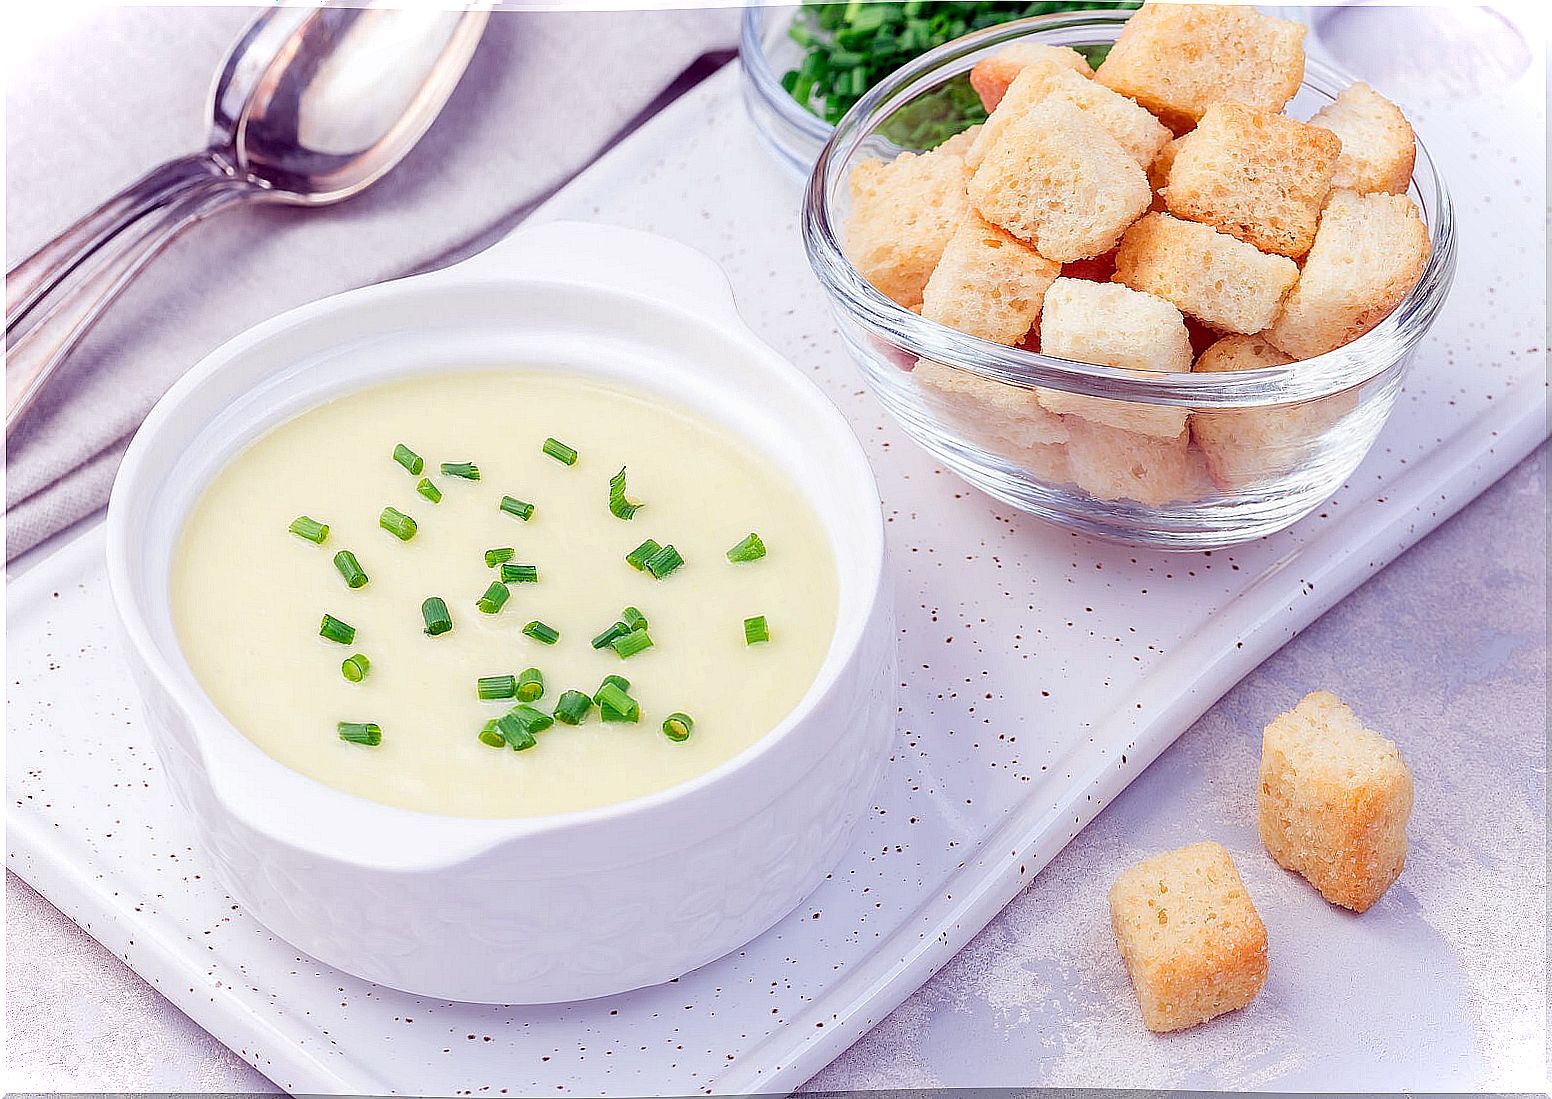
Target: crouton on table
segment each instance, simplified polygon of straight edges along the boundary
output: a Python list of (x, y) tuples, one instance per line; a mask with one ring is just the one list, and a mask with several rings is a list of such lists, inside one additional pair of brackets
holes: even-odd
[(995, 111), (1014, 79), (1024, 67), (1038, 61), (1052, 61), (1067, 68), (1085, 79), (1092, 77), (1092, 70), (1084, 56), (1069, 47), (1055, 46), (1029, 41), (1018, 41), (977, 62), (970, 72), (970, 82), (988, 113)]
[(987, 223), (971, 211), (950, 240), (924, 289), (921, 316), (962, 332), (1005, 345), (1016, 345), (1027, 335), (1042, 306), (1045, 293), (1060, 271), (1060, 267), (996, 226)]
[(1330, 902), (1362, 913), (1378, 899), (1402, 872), (1407, 848), (1405, 830), (1413, 800), (1413, 778), (1394, 743), (1363, 725), (1350, 709), (1329, 691), (1316, 691), (1306, 696), (1292, 711), (1280, 715), (1265, 727), (1258, 788), (1258, 826), (1264, 845), (1281, 866), (1305, 876)]
[(851, 210), (844, 231), (844, 250), (849, 260), (876, 289), (904, 307), (920, 306), (926, 281), (969, 208), (965, 190), (967, 173), (962, 156), (936, 150), (921, 154), (903, 153), (889, 163), (873, 160), (859, 162), (850, 173)]
[(1403, 194), (1408, 189), (1415, 164), (1416, 148), (1414, 131), (1400, 109), (1365, 83), (1357, 82), (1346, 89), (1310, 118), (1310, 124), (1333, 131), (1341, 141), (1341, 151), (1332, 181), (1333, 187), (1367, 193), (1380, 192)]
[(1263, 986), (1268, 972), (1267, 932), (1227, 850), (1217, 843), (1204, 841), (1146, 859), (1125, 871), (1112, 886), (1109, 897), (1113, 933), (1131, 979), (1146, 1027), (1155, 1032), (1179, 1031), (1250, 1003)]

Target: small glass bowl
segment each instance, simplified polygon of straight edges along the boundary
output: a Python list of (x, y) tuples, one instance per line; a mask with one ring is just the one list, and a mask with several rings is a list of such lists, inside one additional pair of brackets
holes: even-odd
[(835, 127), (803, 108), (781, 84), (781, 75), (801, 65), (805, 51), (787, 33), (799, 7), (752, 4), (742, 12), (739, 53), (743, 99), (759, 136), (780, 162), (802, 180), (807, 178), (818, 154)]
[[(841, 334), (870, 388), (912, 438), (965, 480), (1003, 502), (1062, 526), (1129, 544), (1176, 549), (1210, 549), (1236, 544), (1288, 527), (1334, 493), (1369, 450), (1395, 403), (1411, 354), (1435, 318), (1452, 282), (1456, 251), (1454, 218), (1447, 190), (1420, 142), (1410, 194), (1431, 234), (1431, 253), (1419, 282), (1389, 317), (1363, 336), (1335, 351), (1290, 365), (1217, 373), (1131, 371), (1074, 362), (977, 339), (924, 319), (880, 294), (848, 261), (840, 244), (850, 205), (847, 181), (853, 165), (867, 158), (891, 159), (903, 151), (879, 132), (894, 113), (1016, 39), (1079, 47), (1114, 42), (1128, 14), (1089, 11), (1032, 18), (976, 32), (929, 52), (877, 85), (843, 118), (817, 158), (805, 195), (802, 228), (808, 258), (829, 300)], [(1352, 81), (1312, 58), (1289, 114), (1306, 118)], [(1155, 432), (1185, 411), (1191, 429), (1170, 440), (1108, 425), (1153, 420)], [(1087, 402), (1087, 416), (1050, 414), (1038, 402), (1035, 389), (1071, 394), (1060, 403)]]

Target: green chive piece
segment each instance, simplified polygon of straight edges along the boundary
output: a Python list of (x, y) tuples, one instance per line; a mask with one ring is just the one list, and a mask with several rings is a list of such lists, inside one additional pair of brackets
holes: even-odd
[(761, 538), (757, 533), (751, 532), (748, 536), (727, 551), (726, 555), (728, 560), (733, 563), (750, 562), (765, 557), (767, 550)]
[(530, 583), (538, 581), (538, 571), (535, 565), (505, 563), (500, 565), (500, 578), (503, 583)]
[(558, 640), (561, 633), (540, 620), (534, 620), (525, 625), (521, 632), (526, 635), (547, 645), (554, 645)]
[(511, 496), (504, 496), (500, 503), (500, 510), (516, 517), (526, 522), (530, 519), (535, 509), (534, 505)]
[(319, 633), (323, 638), (342, 644), (348, 645), (353, 642), (356, 632), (355, 628), (347, 623), (329, 614), (324, 614), (322, 618)]
[(548, 714), (526, 704), (519, 704), (509, 711), (508, 717), (515, 717), (525, 731), (531, 736), (552, 727), (555, 723), (553, 718)]
[(623, 660), (652, 647), (653, 643), (646, 629), (636, 629), (614, 640), (610, 645)]
[(424, 632), (429, 636), (437, 636), (452, 631), (453, 622), (446, 604), (442, 598), (434, 596), (423, 600), (422, 613), (425, 624)]
[(510, 561), (515, 557), (515, 549), (511, 547), (503, 547), (485, 550), (484, 559), (487, 567), (493, 568)]
[(684, 560), (674, 546), (670, 544), (662, 547), (647, 560), (645, 567), (655, 578), (661, 580), (676, 570), (684, 564)]
[(638, 722), (640, 715), (640, 704), (615, 683), (606, 680), (600, 688), (595, 699), (599, 706), (602, 718), (607, 722)]
[(429, 479), (424, 477), (417, 483), (416, 490), (422, 497), (433, 503), (439, 503), (443, 495), (440, 489)]
[(341, 673), (346, 680), (355, 683), (361, 682), (366, 676), (370, 667), (370, 661), (362, 654), (358, 653), (344, 659), (341, 666)]
[(413, 476), (420, 476), (424, 468), (424, 459), (405, 445), (401, 443), (395, 446), (393, 453), (393, 460), (402, 466)]
[(480, 481), (480, 472), (478, 466), (473, 463), (464, 462), (460, 463), (445, 462), (440, 464), (440, 470), (443, 476), (453, 477), (473, 481)]
[(330, 529), (328, 525), (312, 519), (304, 515), (296, 518), (289, 525), (290, 532), (306, 540), (320, 545), (326, 541)]
[(492, 581), (483, 594), (477, 601), (476, 606), (482, 613), (493, 615), (499, 612), (510, 597), (510, 591), (505, 584), (499, 581)]
[(743, 623), (746, 645), (752, 645), (769, 641), (770, 635), (767, 621), (764, 615), (745, 618)]
[(417, 524), (413, 518), (390, 506), (384, 508), (379, 517), (379, 524), (381, 528), (389, 532), (402, 541), (407, 541), (415, 536), (417, 529)]
[(601, 649), (609, 646), (617, 639), (624, 636), (630, 632), (630, 627), (621, 621), (617, 621), (604, 631), (592, 639), (592, 648)]
[(609, 480), (609, 508), (612, 514), (623, 520), (630, 520), (643, 504), (630, 502), (626, 497), (626, 470), (623, 466), (618, 473)]
[(501, 748), (506, 745), (506, 741), (499, 729), (497, 720), (492, 720), (486, 723), (479, 734), (479, 741), (493, 748)]
[(542, 697), (545, 688), (543, 676), (538, 668), (528, 668), (521, 672), (516, 680), (515, 695), (521, 702), (532, 702)]
[(637, 547), (626, 555), (626, 560), (631, 566), (639, 571), (645, 570), (649, 559), (663, 548), (654, 540), (649, 538), (643, 542)]
[(356, 744), (370, 746), (378, 746), (381, 742), (381, 731), (380, 726), (374, 723), (356, 723), (343, 721), (337, 723), (338, 736), (340, 740)]
[(620, 621), (631, 630), (645, 630), (648, 626), (648, 621), (644, 614), (637, 608), (633, 606), (627, 606), (622, 612)]
[(537, 741), (524, 725), (521, 719), (512, 711), (495, 720), (495, 727), (508, 745), (515, 751), (521, 751), (534, 747)]
[(695, 723), (690, 716), (682, 712), (675, 712), (667, 717), (662, 724), (662, 731), (667, 738), (676, 742), (682, 742), (688, 739)]
[(553, 716), (557, 722), (573, 726), (580, 725), (585, 719), (593, 704), (592, 699), (584, 693), (573, 690), (566, 690), (560, 697), (556, 705)]
[(481, 677), (477, 678), (477, 696), (482, 700), (508, 699), (516, 697), (518, 689), (518, 681), (515, 676), (507, 674)]
[(613, 685), (623, 692), (628, 692), (632, 683), (626, 678), (616, 674), (612, 674), (605, 677), (601, 682), (600, 687), (593, 697), (593, 702), (601, 704), (600, 695), (604, 686)]
[(576, 463), (579, 453), (573, 448), (552, 437), (546, 439), (542, 447), (543, 453), (570, 467)]
[(334, 555), (333, 562), (350, 589), (358, 589), (368, 584), (368, 577), (353, 553), (347, 550), (341, 550)]

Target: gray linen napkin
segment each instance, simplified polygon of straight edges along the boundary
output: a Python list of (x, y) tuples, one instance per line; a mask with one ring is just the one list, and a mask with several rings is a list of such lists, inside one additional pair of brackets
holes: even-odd
[[(325, 295), (436, 265), (514, 219), (600, 154), (612, 138), (704, 53), (733, 47), (737, 15), (731, 10), (497, 13), (461, 85), (436, 125), (392, 175), (340, 207), (311, 211), (264, 207), (228, 210), (189, 230), (140, 277), (76, 352), (10, 440), (7, 455), (7, 560), (102, 505), (127, 442), (155, 400), (207, 351), (261, 319)], [(255, 9), (145, 8), (104, 9), (12, 70), (7, 95), (7, 268), (32, 251), (86, 210), (155, 164), (203, 145), (203, 101), (216, 65)]]

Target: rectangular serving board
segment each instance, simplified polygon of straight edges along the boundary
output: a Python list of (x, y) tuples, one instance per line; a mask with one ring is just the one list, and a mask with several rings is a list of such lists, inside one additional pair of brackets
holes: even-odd
[(558, 194), (535, 217), (602, 220), (664, 233), (707, 251), (725, 265), (749, 323), (826, 391), (856, 427), (878, 474), (896, 571), (902, 677), (897, 746), (852, 850), (795, 913), (745, 949), (670, 984), (608, 999), (551, 1007), (486, 1008), (417, 998), (355, 980), (299, 955), (236, 907), (214, 881), (158, 768), (116, 645), (98, 527), (20, 563), (8, 595), (8, 865), (183, 1010), (281, 1087), (296, 1093), (612, 1095), (779, 1092), (797, 1087), (932, 975), (1200, 713), (1257, 663), (1506, 471), (1547, 435), (1543, 291), (1516, 283), (1516, 272), (1542, 269), (1544, 244), (1522, 233), (1540, 222), (1545, 185), (1482, 181), (1466, 165), (1494, 157), (1494, 134), (1539, 121), (1506, 111), (1488, 131), (1464, 108), (1424, 104), (1419, 125), (1455, 187), (1464, 248), (1453, 300), (1417, 358), (1392, 420), (1371, 455), (1331, 501), (1288, 532), (1235, 550), (1169, 556), (1105, 544), (1043, 525), (986, 498), (938, 468), (887, 420), (850, 366), (798, 243), (798, 188), (759, 144), (741, 108), (733, 65), (658, 115)]

